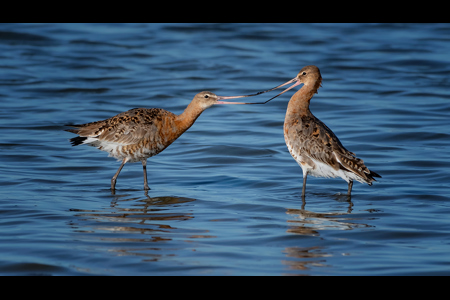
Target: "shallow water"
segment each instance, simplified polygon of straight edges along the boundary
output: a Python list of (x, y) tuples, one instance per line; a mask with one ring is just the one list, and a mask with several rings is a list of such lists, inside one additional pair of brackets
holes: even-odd
[[(444, 24), (0, 24), (0, 215), (0, 275), (431, 275), (450, 275), (450, 151), (450, 91), (450, 25)], [(383, 177), (371, 186), (354, 183), (351, 204), (345, 198), (347, 183), (340, 179), (308, 178), (305, 206), (301, 202), (302, 171), (288, 153), (281, 130), (287, 103), (293, 92), (289, 92), (265, 105), (215, 106), (205, 111), (188, 131), (162, 153), (148, 160), (149, 193), (143, 192), (142, 164), (126, 164), (119, 177), (115, 196), (109, 190), (110, 180), (119, 166), (118, 162), (94, 148), (85, 146), (72, 147), (68, 141), (74, 135), (64, 131), (66, 123), (83, 123), (103, 119), (135, 107), (160, 107), (180, 114), (196, 93), (206, 90), (225, 96), (253, 93), (270, 88), (293, 78), (302, 67), (313, 63), (321, 69), (324, 85), (310, 103), (312, 112), (331, 128), (349, 150), (354, 152)], [(255, 101), (265, 101), (276, 93), (250, 98)]]

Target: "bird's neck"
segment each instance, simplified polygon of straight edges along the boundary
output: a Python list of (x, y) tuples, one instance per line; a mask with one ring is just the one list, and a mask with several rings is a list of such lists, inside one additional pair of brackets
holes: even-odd
[(310, 115), (311, 113), (309, 109), (310, 101), (313, 96), (317, 92), (319, 85), (304, 85), (301, 89), (296, 92), (291, 98), (288, 105), (286, 116), (286, 118), (291, 117), (296, 117), (304, 115)]
[(184, 132), (192, 126), (196, 120), (204, 110), (203, 108), (191, 102), (186, 108), (182, 114), (178, 115), (175, 119), (177, 126), (182, 133)]

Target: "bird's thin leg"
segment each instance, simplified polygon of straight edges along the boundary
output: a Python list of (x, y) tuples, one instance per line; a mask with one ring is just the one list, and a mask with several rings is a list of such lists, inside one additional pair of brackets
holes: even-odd
[(348, 212), (349, 213), (351, 213), (353, 204), (351, 200), (351, 192), (353, 184), (353, 182), (351, 179), (348, 184), (348, 189), (347, 198), (349, 203)]
[(145, 158), (144, 160), (142, 160), (143, 169), (144, 181), (144, 190), (149, 190), (150, 188), (148, 187), (147, 176), (147, 171), (146, 167), (147, 161)]
[(305, 198), (306, 197), (302, 196), (302, 204), (301, 209), (304, 210), (305, 208), (306, 203)]
[(303, 181), (302, 194), (302, 198), (304, 201), (306, 188), (307, 172), (304, 172), (303, 177)]
[(125, 159), (123, 159), (122, 163), (118, 170), (111, 180), (111, 190), (113, 191), (115, 190), (115, 186), (117, 178), (120, 172), (127, 161), (126, 157)]
[(350, 196), (351, 196), (352, 186), (353, 186), (353, 182), (351, 179), (348, 184), (348, 191), (347, 195)]

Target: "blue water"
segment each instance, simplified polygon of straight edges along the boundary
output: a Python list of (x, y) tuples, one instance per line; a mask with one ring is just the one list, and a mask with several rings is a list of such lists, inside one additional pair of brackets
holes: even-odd
[[(450, 275), (450, 24), (0, 24), (0, 275)], [(347, 183), (341, 179), (308, 178), (305, 206), (301, 202), (302, 171), (287, 151), (282, 130), (287, 103), (293, 92), (289, 92), (265, 105), (215, 106), (205, 111), (190, 129), (162, 153), (148, 160), (149, 193), (143, 192), (142, 164), (126, 164), (119, 177), (115, 196), (109, 191), (110, 181), (120, 164), (97, 149), (85, 146), (71, 147), (68, 140), (73, 134), (64, 131), (66, 123), (84, 123), (103, 119), (135, 107), (160, 107), (180, 114), (196, 93), (206, 90), (225, 96), (253, 93), (281, 84), (294, 77), (302, 67), (310, 64), (318, 65), (323, 77), (323, 86), (311, 102), (311, 111), (332, 129), (348, 149), (364, 160), (368, 167), (384, 177), (370, 186), (354, 183), (351, 203), (346, 198)], [(254, 101), (265, 101), (276, 93), (250, 98)]]

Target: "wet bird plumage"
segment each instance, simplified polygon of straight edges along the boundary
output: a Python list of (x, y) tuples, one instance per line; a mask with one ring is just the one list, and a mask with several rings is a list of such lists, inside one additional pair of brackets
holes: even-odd
[(349, 196), (351, 193), (352, 185), (354, 180), (371, 185), (375, 181), (374, 177), (382, 177), (366, 167), (363, 160), (357, 157), (354, 153), (347, 150), (342, 144), (333, 131), (312, 114), (309, 108), (310, 101), (321, 85), (322, 79), (319, 69), (315, 66), (306, 66), (299, 73), (296, 78), (296, 85), (303, 83), (303, 87), (294, 94), (289, 102), (284, 123), (284, 133), (285, 141), (290, 153), (301, 167), (303, 171), (304, 178), (303, 182), (302, 197), (305, 193), (306, 179), (308, 175), (319, 177), (340, 177), (349, 183), (348, 191)]

